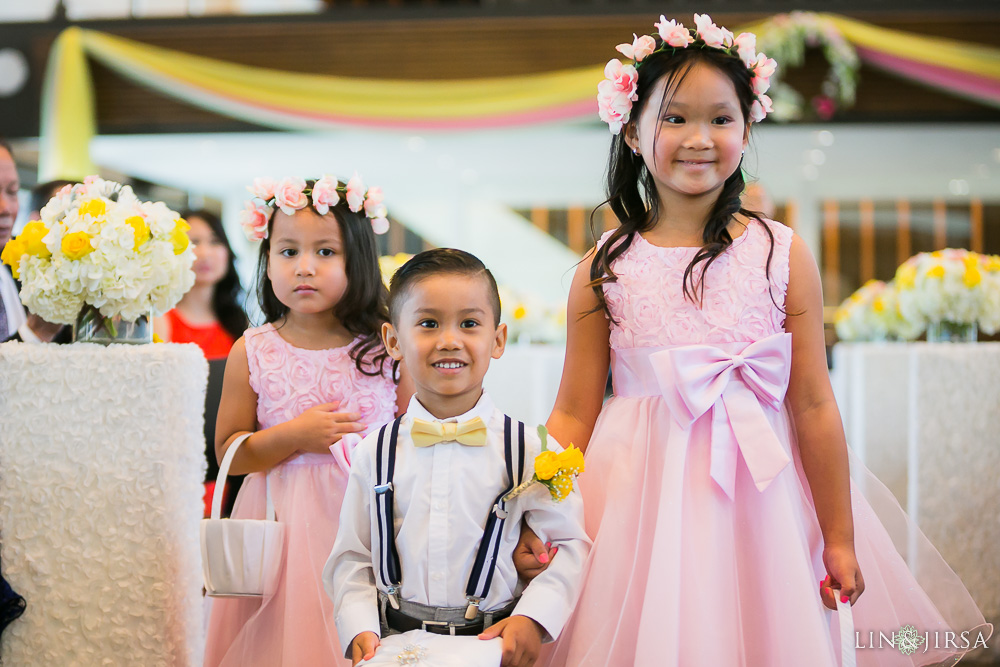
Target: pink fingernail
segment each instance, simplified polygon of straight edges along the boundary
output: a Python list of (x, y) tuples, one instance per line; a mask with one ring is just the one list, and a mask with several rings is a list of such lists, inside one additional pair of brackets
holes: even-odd
[(541, 563), (545, 564), (549, 562), (549, 558), (548, 554), (544, 553), (540, 555), (539, 554), (538, 559)]
[(842, 603), (846, 603), (849, 601), (849, 597), (845, 596), (841, 596), (841, 601)]

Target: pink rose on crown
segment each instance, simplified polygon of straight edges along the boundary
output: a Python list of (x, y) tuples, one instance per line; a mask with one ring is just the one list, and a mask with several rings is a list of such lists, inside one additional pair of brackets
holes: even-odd
[(245, 232), (248, 239), (252, 241), (260, 241), (267, 237), (269, 210), (264, 207), (258, 207), (251, 200), (245, 203), (245, 209), (239, 212), (239, 221)]
[(777, 68), (777, 62), (772, 58), (768, 58), (766, 54), (760, 53), (752, 67), (754, 75), (763, 77), (768, 79), (773, 76)]
[(376, 235), (381, 235), (386, 233), (389, 229), (389, 220), (385, 217), (380, 217), (371, 218), (371, 223), (373, 231)]
[(617, 50), (628, 58), (632, 59), (636, 62), (640, 62), (654, 51), (656, 47), (655, 41), (651, 36), (645, 35), (640, 37), (633, 34), (634, 40), (632, 44), (621, 44), (616, 47)]
[(771, 113), (773, 110), (771, 99), (766, 95), (759, 95), (757, 99), (756, 99), (751, 106), (750, 117), (751, 122), (760, 122), (766, 117), (767, 113)]
[(769, 78), (755, 75), (752, 79), (752, 86), (754, 94), (758, 96), (763, 95), (770, 87)]
[(373, 186), (369, 188), (365, 197), (364, 205), (365, 213), (370, 217), (384, 217), (385, 212), (385, 208), (382, 204), (384, 195), (381, 188), (377, 186)]
[(366, 187), (356, 171), (346, 185), (346, 199), (349, 209), (354, 212), (360, 212), (364, 204)]
[(694, 18), (696, 26), (696, 32), (708, 47), (721, 48), (731, 45), (732, 41), (732, 33), (727, 30), (716, 25), (708, 14), (695, 14)]
[(295, 211), (303, 208), (308, 205), (308, 198), (303, 192), (306, 187), (306, 183), (302, 178), (296, 177), (288, 177), (279, 182), (276, 187), (275, 194), (275, 199), (276, 203), (286, 215), (293, 215)]
[(737, 50), (737, 54), (748, 68), (752, 67), (755, 63), (757, 58), (756, 51), (756, 36), (751, 33), (742, 33), (734, 39), (734, 44)]
[(695, 40), (694, 39), (687, 28), (674, 20), (667, 21), (665, 16), (661, 15), (659, 23), (653, 25), (658, 29), (658, 33), (664, 43), (676, 48), (684, 48)]
[(330, 207), (335, 206), (339, 201), (339, 194), (337, 190), (337, 180), (330, 176), (325, 175), (315, 183), (312, 192), (312, 196), (313, 206), (320, 215), (324, 215), (329, 212)]
[(638, 74), (636, 68), (632, 65), (625, 65), (616, 59), (611, 59), (607, 64), (604, 71), (606, 79), (599, 84), (599, 92), (607, 97), (622, 94), (631, 101), (637, 101), (637, 82)]
[(275, 179), (267, 177), (259, 177), (254, 179), (252, 186), (248, 187), (247, 190), (256, 197), (266, 202), (274, 198), (277, 185)]

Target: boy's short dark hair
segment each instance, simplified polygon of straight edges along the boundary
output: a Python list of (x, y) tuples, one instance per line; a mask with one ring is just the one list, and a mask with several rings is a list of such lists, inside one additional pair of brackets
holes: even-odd
[(392, 324), (397, 326), (400, 309), (411, 287), (419, 281), (431, 276), (447, 274), (481, 277), (487, 286), (488, 296), (494, 315), (494, 325), (499, 327), (501, 314), (500, 296), (494, 276), (478, 258), (468, 252), (451, 248), (437, 248), (422, 252), (414, 256), (398, 269), (392, 277), (389, 292), (389, 313)]

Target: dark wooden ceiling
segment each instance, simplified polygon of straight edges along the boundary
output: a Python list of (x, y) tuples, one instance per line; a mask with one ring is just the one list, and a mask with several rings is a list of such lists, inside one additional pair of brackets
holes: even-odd
[[(404, 15), (385, 12), (386, 18), (373, 18), (374, 11), (347, 11), (341, 19), (329, 12), (315, 17), (274, 17), (96, 22), (82, 25), (159, 46), (218, 59), (281, 70), (349, 76), (428, 80), (512, 75), (599, 64), (615, 56), (614, 46), (633, 32), (650, 31), (654, 18), (649, 12), (563, 16), (463, 15), (425, 17), (411, 10)], [(93, 64), (99, 133), (115, 133), (240, 131), (260, 128), (195, 108), (133, 84), (104, 67)], [(835, 122), (999, 122), (1000, 111), (863, 67), (856, 106), (837, 115)], [(0, 98), (0, 132), (12, 137), (37, 136), (41, 76), (53, 38), (64, 25), (52, 24), (0, 24), (0, 44), (21, 49), (30, 58), (32, 77), (26, 90), (12, 98)], [(929, 13), (853, 13), (859, 18), (894, 29), (996, 46), (1000, 22), (1000, 11), (941, 15)], [(787, 72), (786, 79), (808, 98), (817, 92), (827, 65), (818, 53), (810, 53), (804, 67)], [(767, 16), (760, 13), (718, 13), (713, 17), (722, 24), (734, 26)]]

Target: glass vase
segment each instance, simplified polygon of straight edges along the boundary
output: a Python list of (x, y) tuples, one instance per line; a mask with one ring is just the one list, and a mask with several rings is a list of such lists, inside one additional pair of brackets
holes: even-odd
[(127, 321), (118, 316), (108, 318), (103, 316), (98, 309), (87, 305), (81, 312), (73, 328), (73, 342), (86, 342), (107, 345), (116, 343), (131, 344), (145, 344), (152, 343), (153, 336), (152, 317), (151, 313), (143, 315), (134, 321)]
[(965, 343), (976, 342), (978, 333), (978, 327), (977, 323), (961, 323), (949, 321), (939, 321), (928, 324), (926, 340), (932, 343)]

